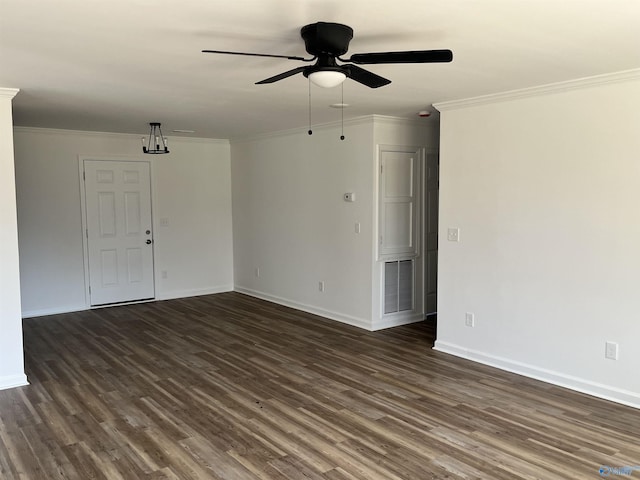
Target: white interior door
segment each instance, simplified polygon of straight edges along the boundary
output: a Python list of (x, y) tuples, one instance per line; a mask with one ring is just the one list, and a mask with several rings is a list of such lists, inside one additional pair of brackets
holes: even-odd
[(150, 167), (148, 162), (84, 160), (85, 193), (90, 302), (92, 306), (155, 298), (154, 281), (152, 220), (151, 211)]

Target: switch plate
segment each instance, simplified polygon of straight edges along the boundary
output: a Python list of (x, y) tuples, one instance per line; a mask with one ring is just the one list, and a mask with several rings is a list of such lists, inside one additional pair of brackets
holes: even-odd
[(255, 267), (255, 277), (259, 278), (260, 276), (260, 269), (259, 267)]
[(355, 224), (355, 228), (354, 229), (356, 234), (359, 234), (361, 231), (361, 227), (360, 222), (356, 222)]
[(468, 327), (474, 327), (475, 325), (475, 321), (474, 314), (469, 312), (466, 312), (465, 315), (465, 325)]
[(619, 348), (618, 343), (612, 342), (606, 342), (605, 345), (605, 358), (608, 359), (614, 360), (618, 360), (618, 352)]
[(325, 288), (325, 284), (324, 281), (320, 281), (318, 284), (318, 288), (320, 292), (324, 292)]
[(447, 233), (447, 240), (453, 242), (459, 242), (460, 236), (460, 229), (458, 228), (448, 228)]

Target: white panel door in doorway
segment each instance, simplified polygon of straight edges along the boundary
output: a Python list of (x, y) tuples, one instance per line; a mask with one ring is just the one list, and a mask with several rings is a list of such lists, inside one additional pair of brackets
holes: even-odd
[(154, 285), (153, 244), (151, 206), (150, 169), (149, 162), (84, 160), (85, 194), (90, 305), (94, 306), (150, 299), (155, 297)]

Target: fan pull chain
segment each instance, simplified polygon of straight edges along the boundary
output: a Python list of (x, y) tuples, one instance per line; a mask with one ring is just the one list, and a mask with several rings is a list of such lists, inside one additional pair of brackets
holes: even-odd
[(309, 94), (309, 107), (308, 105), (309, 113), (309, 126), (308, 135), (312, 135), (311, 122), (311, 81), (310, 78), (308, 82)]
[(342, 142), (345, 138), (344, 133), (344, 107), (345, 109), (344, 100), (344, 83), (342, 83), (341, 86), (341, 134), (340, 139)]

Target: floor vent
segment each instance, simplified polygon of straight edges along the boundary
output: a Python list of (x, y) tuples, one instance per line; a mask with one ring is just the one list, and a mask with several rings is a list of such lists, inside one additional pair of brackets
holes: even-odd
[(384, 314), (413, 310), (413, 285), (414, 271), (413, 260), (401, 260), (385, 262), (384, 281)]

